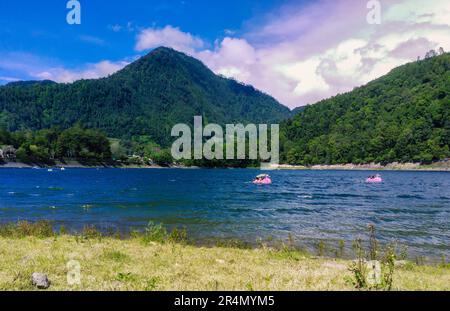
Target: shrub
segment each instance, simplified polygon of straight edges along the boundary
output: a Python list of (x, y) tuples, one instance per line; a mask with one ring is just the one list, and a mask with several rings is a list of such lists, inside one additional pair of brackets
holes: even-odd
[(182, 229), (174, 228), (171, 232), (168, 237), (168, 240), (173, 243), (179, 243), (183, 244), (187, 242), (188, 238), (187, 236), (187, 232), (186, 228), (180, 228)]
[(321, 257), (325, 256), (326, 248), (326, 243), (323, 241), (319, 241), (316, 246), (317, 250), (317, 254), (320, 258)]
[(81, 231), (81, 235), (83, 238), (90, 239), (100, 238), (102, 237), (102, 233), (94, 226), (88, 225), (86, 226), (84, 226), (82, 232)]
[[(361, 239), (357, 239), (353, 244), (353, 248), (357, 258), (349, 267), (350, 272), (352, 272), (352, 277), (347, 278), (347, 282), (359, 289), (391, 290), (392, 288), (396, 257), (395, 250), (393, 245), (389, 245), (385, 248), (383, 257), (380, 262), (378, 259), (379, 245), (375, 235), (375, 228), (372, 224), (368, 226), (369, 234), (369, 248), (367, 252), (364, 248)], [(376, 267), (380, 267), (380, 271), (376, 271)]]
[(11, 223), (0, 226), (0, 236), (5, 237), (21, 238), (30, 236), (42, 238), (52, 237), (56, 234), (54, 233), (52, 223), (49, 221), (42, 220), (33, 223), (26, 221), (20, 221), (16, 224)]
[(161, 224), (156, 224), (152, 222), (149, 222), (143, 233), (142, 238), (144, 242), (158, 242), (162, 243), (166, 241), (168, 236), (168, 234), (166, 228)]

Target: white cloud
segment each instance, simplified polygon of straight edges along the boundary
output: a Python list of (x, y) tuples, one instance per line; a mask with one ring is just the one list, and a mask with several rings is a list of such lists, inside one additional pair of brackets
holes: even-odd
[(255, 27), (241, 38), (226, 37), (211, 50), (200, 51), (194, 55), (200, 59), (214, 71), (250, 84), (272, 95), (281, 102), (291, 107), (308, 104), (352, 89), (356, 86), (364, 84), (387, 73), (393, 68), (421, 57), (430, 49), (436, 49), (441, 45), (446, 51), (450, 50), (450, 2), (446, 0), (423, 1), (415, 0), (394, 0), (382, 2), (382, 25), (369, 25), (366, 20), (367, 13), (366, 2), (357, 0), (321, 0), (306, 7), (286, 6), (269, 16), (265, 24)]
[(130, 21), (123, 25), (119, 24), (108, 25), (108, 29), (114, 32), (119, 32), (124, 31), (133, 32), (140, 29), (141, 28), (133, 23), (135, 22)]
[(77, 80), (84, 79), (95, 79), (104, 77), (112, 74), (118, 71), (124, 67), (129, 63), (125, 61), (113, 62), (105, 60), (94, 64), (87, 65), (85, 69), (81, 70), (71, 70), (60, 67), (49, 68), (43, 71), (31, 73), (31, 75), (37, 78), (42, 79), (52, 80), (56, 82), (69, 83)]
[(113, 24), (115, 25), (109, 25), (108, 28), (109, 29), (113, 31), (114, 32), (120, 32), (123, 28), (122, 26), (118, 24)]
[(169, 25), (161, 29), (155, 28), (150, 28), (144, 29), (138, 34), (137, 38), (137, 42), (135, 46), (135, 50), (141, 52), (145, 50), (152, 49), (157, 47), (162, 46), (170, 47), (183, 52), (191, 54), (195, 52), (196, 49), (202, 48), (204, 44), (203, 40), (188, 33), (183, 32), (178, 28)]
[(104, 60), (96, 63), (90, 63), (83, 65), (77, 67), (80, 69), (74, 69), (68, 68), (55, 59), (40, 57), (31, 53), (15, 52), (10, 52), (4, 53), (0, 52), (0, 76), (7, 77), (15, 76), (14, 80), (26, 80), (45, 79), (52, 80), (56, 82), (68, 83), (82, 79), (95, 79), (104, 77), (113, 74), (130, 63), (129, 59), (117, 61)]
[(447, 0), (430, 0), (426, 1), (420, 0), (409, 0), (394, 4), (387, 9), (385, 17), (383, 19), (386, 21), (395, 21), (415, 23), (425, 23), (450, 25), (450, 2)]
[(228, 77), (233, 77), (239, 80), (244, 81), (251, 79), (251, 67), (259, 60), (255, 50), (246, 40), (227, 37), (226, 36), (220, 44), (215, 50), (206, 50), (196, 53), (195, 55), (213, 70), (217, 73), (224, 75)]
[(0, 76), (0, 81), (11, 82), (19, 81), (20, 79), (14, 77), (6, 76)]
[(225, 29), (224, 32), (225, 35), (230, 36), (235, 35), (236, 33), (236, 31), (231, 29)]
[[(212, 47), (196, 36), (169, 25), (163, 28), (139, 28), (130, 23), (124, 26), (117, 25), (109, 27), (114, 31), (128, 30), (139, 31), (136, 39), (135, 50), (141, 52), (161, 46), (168, 46), (198, 58), (215, 72), (255, 86), (291, 108), (310, 103), (347, 91), (387, 73), (393, 68), (422, 56), (430, 49), (442, 46), (446, 51), (450, 51), (450, 2), (446, 0), (423, 1), (419, 0), (396, 0), (382, 1), (382, 25), (369, 25), (366, 20), (367, 10), (365, 0), (319, 0), (305, 7), (294, 2), (268, 15), (263, 21), (259, 20), (239, 37), (233, 31), (225, 31), (226, 37), (217, 40)], [(18, 72), (32, 78), (50, 79), (60, 82), (71, 82), (75, 80), (97, 78), (112, 74), (126, 65), (127, 61), (104, 61), (93, 64), (88, 64), (79, 70), (72, 70), (48, 61), (43, 61), (31, 55), (20, 53), (16, 55), (0, 56), (0, 76), (23, 76), (14, 73)]]

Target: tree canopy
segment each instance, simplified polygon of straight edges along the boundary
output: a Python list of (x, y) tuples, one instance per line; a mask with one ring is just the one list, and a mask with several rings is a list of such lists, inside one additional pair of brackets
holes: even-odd
[(56, 128), (46, 129), (33, 132), (28, 130), (11, 133), (3, 129), (0, 129), (0, 146), (13, 146), (16, 150), (15, 155), (18, 161), (28, 163), (51, 164), (56, 160), (74, 159), (83, 162), (102, 162), (111, 160), (111, 153), (110, 144), (105, 134), (97, 130), (83, 128), (79, 124), (73, 127), (62, 131)]
[(375, 162), (379, 163), (396, 162), (421, 162), (426, 163), (447, 158), (449, 157), (450, 121), (450, 54), (443, 54), (396, 68), (386, 75), (346, 94), (342, 94), (307, 107), (293, 118), (285, 122), (282, 127), (282, 150), (283, 160), (289, 163), (306, 165), (315, 164), (364, 163)]
[(0, 125), (11, 131), (26, 129), (37, 130), (58, 126), (64, 130), (78, 123), (89, 128), (96, 128), (104, 131), (109, 137), (129, 139), (134, 136), (148, 135), (155, 143), (167, 147), (171, 142), (171, 128), (178, 123), (192, 124), (194, 116), (201, 116), (210, 123), (226, 124), (231, 123), (256, 123), (278, 122), (290, 116), (290, 110), (271, 97), (249, 86), (216, 75), (199, 61), (184, 54), (168, 48), (158, 48), (113, 75), (106, 78), (93, 80), (82, 80), (69, 84), (59, 84), (48, 81), (15, 82), (0, 88)]

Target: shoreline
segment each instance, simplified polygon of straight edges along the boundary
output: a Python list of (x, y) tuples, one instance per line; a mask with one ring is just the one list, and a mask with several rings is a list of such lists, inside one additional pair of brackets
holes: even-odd
[[(35, 290), (29, 279), (34, 272), (44, 273), (51, 282), (49, 290), (63, 291), (72, 290), (127, 290), (166, 291), (207, 290), (211, 291), (224, 290), (255, 291), (305, 290), (337, 291), (346, 290), (358, 290), (351, 281), (354, 277), (350, 269), (354, 261), (311, 256), (300, 251), (286, 249), (278, 250), (269, 248), (243, 249), (232, 247), (198, 247), (181, 243), (145, 241), (138, 238), (123, 240), (111, 238), (86, 237), (82, 238), (66, 235), (48, 238), (32, 237), (14, 238), (0, 237), (0, 249), (2, 253), (2, 260), (0, 264), (0, 287), (4, 290)], [(394, 277), (391, 290), (450, 290), (450, 265), (422, 265), (407, 261), (397, 261), (395, 265)], [(67, 283), (67, 264), (74, 261), (81, 267), (81, 283), (71, 285)]]
[(450, 161), (444, 161), (431, 164), (407, 163), (401, 163), (395, 162), (384, 165), (372, 163), (370, 164), (347, 164), (325, 165), (314, 165), (309, 167), (297, 165), (281, 164), (278, 167), (279, 170), (318, 170), (316, 171), (325, 170), (341, 170), (352, 171), (350, 170), (359, 171), (431, 171), (446, 172), (450, 171)]
[[(44, 288), (52, 291), (85, 290), (103, 291), (107, 290), (170, 291), (202, 290), (217, 291), (270, 291), (303, 290), (339, 291), (346, 290), (450, 290), (450, 265), (444, 256), (441, 263), (428, 264), (423, 261), (410, 261), (390, 245), (381, 246), (372, 231), (369, 238), (376, 242), (365, 246), (362, 242), (355, 244), (358, 250), (350, 257), (346, 257), (347, 250), (336, 250), (336, 257), (330, 257), (319, 247), (316, 254), (284, 242), (277, 248), (264, 243), (255, 248), (248, 248), (240, 244), (217, 244), (209, 246), (200, 246), (190, 243), (186, 231), (182, 229), (167, 230), (161, 225), (150, 224), (144, 232), (136, 232), (125, 238), (119, 235), (104, 235), (94, 227), (87, 226), (77, 234), (71, 234), (59, 227), (58, 233), (47, 220), (34, 223), (24, 221), (0, 226), (0, 251), (2, 258), (0, 265), (0, 290), (37, 290), (30, 280), (33, 274), (39, 273), (49, 280)], [(382, 269), (378, 283), (368, 283), (371, 278), (370, 270), (375, 260)], [(80, 282), (68, 283), (68, 268), (76, 266)], [(368, 257), (368, 252), (375, 253), (375, 257)]]
[[(190, 235), (185, 227), (175, 227), (171, 228), (161, 223), (150, 222), (146, 227), (131, 227), (125, 231), (115, 227), (99, 227), (94, 224), (85, 223), (80, 228), (67, 227), (63, 224), (57, 225), (55, 221), (41, 219), (33, 221), (23, 220), (15, 222), (0, 222), (0, 239), (31, 238), (72, 237), (76, 239), (93, 238), (126, 241), (141, 239), (148, 241), (164, 243), (168, 242), (181, 244), (199, 248), (233, 248), (250, 250), (269, 249), (276, 251), (288, 250), (302, 253), (311, 257), (317, 257), (330, 259), (355, 260), (353, 245), (356, 240), (332, 239), (310, 237), (301, 239), (295, 238), (290, 234), (285, 238), (281, 237), (275, 238), (271, 236), (258, 237), (253, 240), (237, 237), (205, 236), (201, 237)], [(394, 242), (381, 242), (377, 241), (377, 252), (382, 253), (391, 246), (396, 245), (395, 257), (401, 261), (420, 262), (421, 265), (435, 265), (447, 260), (448, 254), (431, 251), (417, 251), (410, 252), (408, 245)]]
[[(281, 164), (274, 170), (301, 170), (320, 171), (329, 170), (362, 171), (415, 171), (446, 172), (450, 172), (450, 161), (442, 161), (431, 164), (407, 163), (401, 163), (395, 162), (384, 165), (372, 163), (370, 164), (347, 164), (325, 165), (319, 165), (307, 166), (297, 165)], [(9, 169), (13, 168), (20, 169), (27, 169), (38, 168), (42, 169), (75, 168), (83, 168), (87, 169), (104, 168), (129, 169), (199, 169), (203, 168), (194, 166), (190, 167), (182, 165), (163, 166), (155, 165), (111, 165), (108, 163), (93, 165), (88, 165), (75, 161), (69, 161), (64, 163), (58, 162), (54, 165), (29, 164), (21, 162), (6, 162), (0, 163), (0, 169), (4, 168)], [(217, 167), (217, 169), (223, 168), (227, 169), (227, 167)], [(257, 169), (259, 168), (251, 167), (247, 169)], [(207, 169), (215, 169), (213, 168), (204, 168)]]
[(6, 162), (0, 163), (0, 168), (9, 169), (13, 168), (20, 169), (31, 169), (35, 168), (42, 169), (58, 169), (63, 168), (67, 169), (72, 168), (83, 168), (87, 169), (104, 168), (132, 169), (158, 169), (181, 168), (185, 168), (177, 166), (165, 167), (157, 165), (111, 165), (107, 163), (91, 165), (83, 164), (79, 162), (75, 161), (69, 161), (64, 163), (60, 162), (56, 162), (56, 164), (52, 165), (33, 164), (29, 164), (21, 162)]

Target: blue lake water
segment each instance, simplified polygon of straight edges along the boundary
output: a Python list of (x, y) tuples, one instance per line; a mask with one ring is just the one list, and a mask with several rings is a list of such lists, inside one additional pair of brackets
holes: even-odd
[(54, 221), (56, 225), (64, 224), (67, 228), (77, 230), (87, 224), (107, 228), (118, 228), (122, 230), (141, 228), (151, 221), (169, 226), (185, 226), (191, 236), (201, 239), (214, 237), (235, 238), (253, 242), (260, 238), (286, 239), (290, 233), (299, 245), (312, 245), (320, 240), (326, 240), (331, 245), (337, 245), (338, 240), (351, 241), (358, 237), (366, 238), (367, 224), (372, 223), (376, 225), (378, 238), (383, 242), (395, 241), (408, 247), (409, 254), (438, 258), (442, 255), (450, 256), (450, 172), (383, 172), (384, 184), (365, 184), (365, 178), (373, 172), (355, 171), (271, 171), (274, 182), (271, 186), (256, 186), (251, 183), (252, 178), (260, 172), (255, 170), (199, 170), (177, 169), (160, 170), (138, 169), (72, 169), (50, 172), (46, 170), (18, 169), (0, 169), (0, 222), (47, 219)]

